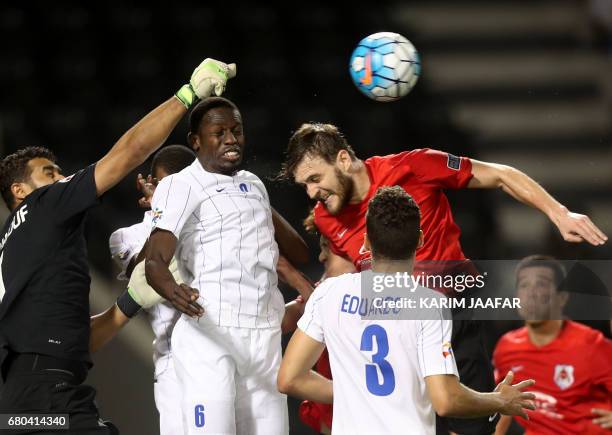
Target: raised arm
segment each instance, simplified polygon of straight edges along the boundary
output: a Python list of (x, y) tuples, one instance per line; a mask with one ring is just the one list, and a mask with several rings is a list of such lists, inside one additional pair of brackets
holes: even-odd
[(309, 259), (308, 247), (306, 243), (303, 239), (291, 225), (272, 207), (272, 217), (275, 233), (275, 238), (279, 246), (280, 252), (294, 265), (306, 264)]
[(461, 384), (455, 375), (433, 375), (425, 378), (427, 391), (437, 414), (443, 417), (458, 417), (473, 418), (493, 415), (497, 413), (508, 415), (517, 415), (528, 419), (525, 409), (535, 410), (535, 406), (533, 402), (535, 395), (531, 393), (525, 393), (521, 390), (534, 384), (534, 380), (526, 380), (512, 386), (513, 375), (510, 371), (505, 379), (498, 385), (494, 392), (488, 393), (482, 393), (472, 390)]
[(141, 164), (158, 148), (162, 145), (178, 122), (185, 114), (190, 106), (199, 98), (206, 98), (214, 92), (219, 95), (223, 92), (227, 80), (235, 75), (235, 66), (230, 66), (212, 59), (205, 59), (192, 74), (189, 84), (182, 87), (173, 98), (166, 101), (149, 113), (125, 133), (115, 144), (108, 153), (97, 162), (95, 170), (95, 179), (98, 197), (110, 189), (131, 171)]
[(586, 241), (595, 246), (601, 245), (607, 241), (607, 236), (585, 215), (571, 212), (556, 200), (543, 188), (526, 174), (512, 167), (494, 163), (483, 162), (472, 159), (472, 177), (468, 184), (468, 188), (499, 188), (519, 201), (540, 210), (556, 225), (564, 239), (569, 242), (579, 242)]
[(177, 98), (173, 97), (162, 104), (148, 114), (124, 134), (111, 149), (97, 164), (95, 170), (95, 179), (97, 191), (99, 196), (111, 188), (127, 175), (131, 171), (141, 164), (158, 148), (163, 144), (178, 122), (187, 112), (187, 108)]

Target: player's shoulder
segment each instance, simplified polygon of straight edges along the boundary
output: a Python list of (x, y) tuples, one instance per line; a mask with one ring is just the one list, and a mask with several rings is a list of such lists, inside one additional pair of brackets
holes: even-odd
[(311, 296), (311, 298), (322, 299), (330, 295), (338, 294), (337, 290), (341, 289), (345, 291), (349, 291), (352, 289), (360, 290), (361, 277), (360, 273), (348, 273), (333, 277), (327, 278), (318, 285)]
[(516, 329), (510, 331), (504, 334), (498, 341), (496, 348), (496, 353), (500, 353), (514, 350), (518, 347), (524, 346), (529, 343), (529, 338), (528, 334), (527, 327), (523, 326), (523, 327)]
[(366, 164), (373, 168), (380, 166), (389, 166), (396, 165), (403, 162), (416, 158), (426, 153), (431, 150), (428, 148), (417, 148), (415, 149), (407, 150), (397, 153), (380, 156), (376, 155), (369, 158), (365, 160)]
[(204, 188), (213, 183), (206, 174), (208, 174), (201, 166), (197, 158), (192, 164), (184, 168), (180, 171), (165, 177), (160, 181), (158, 187), (163, 186), (169, 189), (182, 187), (184, 188), (188, 187), (199, 188)]
[(564, 334), (567, 339), (578, 344), (589, 346), (601, 343), (607, 340), (601, 331), (594, 329), (587, 325), (577, 322), (569, 320), (565, 320), (566, 335)]
[(429, 148), (419, 148), (408, 150), (393, 154), (381, 156), (373, 156), (365, 160), (365, 164), (374, 180), (374, 181), (387, 182), (394, 181), (387, 178), (391, 177), (393, 179), (413, 172), (412, 168), (419, 166), (422, 160), (430, 150)]
[(237, 172), (234, 176), (237, 180), (261, 183), (263, 184), (263, 181), (255, 174), (247, 170), (241, 170)]
[(250, 191), (249, 183), (250, 184), (257, 187), (267, 193), (267, 190), (263, 181), (260, 177), (253, 173), (249, 171), (245, 170), (239, 170), (234, 176), (235, 183), (239, 183), (239, 186), (242, 191)]

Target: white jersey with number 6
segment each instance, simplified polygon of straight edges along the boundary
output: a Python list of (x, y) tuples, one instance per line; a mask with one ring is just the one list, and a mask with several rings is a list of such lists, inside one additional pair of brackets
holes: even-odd
[(333, 378), (333, 391), (334, 397), (332, 430), (335, 435), (352, 434), (435, 434), (435, 414), (426, 389), (425, 378), (432, 375), (447, 374), (458, 376), (456, 364), (450, 345), (452, 321), (442, 319), (442, 312), (438, 320), (363, 320), (361, 314), (372, 309), (372, 301), (361, 297), (361, 274), (355, 273), (328, 279), (318, 286), (306, 305), (305, 312), (297, 327), (312, 338), (327, 345)]
[(284, 311), (284, 300), (277, 286), (276, 264), (278, 259), (278, 247), (275, 240), (269, 197), (262, 181), (254, 174), (247, 171), (240, 171), (231, 176), (205, 171), (197, 158), (192, 164), (179, 172), (165, 177), (156, 188), (152, 202), (153, 228), (172, 232), (178, 240), (175, 254), (181, 275), (187, 284), (199, 290), (200, 296), (199, 302), (205, 310), (207, 316), (218, 326), (245, 328), (265, 328), (278, 327)]

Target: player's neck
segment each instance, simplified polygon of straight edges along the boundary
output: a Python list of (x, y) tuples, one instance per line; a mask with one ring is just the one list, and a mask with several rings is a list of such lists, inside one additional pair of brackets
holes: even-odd
[(354, 190), (349, 203), (359, 203), (363, 201), (367, 195), (369, 191), (371, 185), (371, 181), (366, 166), (362, 160), (357, 159), (353, 164), (352, 172), (354, 171), (352, 176), (354, 184)]
[(382, 273), (395, 273), (399, 272), (402, 273), (406, 272), (407, 273), (412, 274), (414, 263), (413, 259), (407, 260), (389, 260), (383, 259), (377, 260), (373, 258), (372, 261), (372, 266), (371, 268), (373, 272)]
[(548, 320), (540, 322), (527, 322), (527, 329), (530, 341), (537, 347), (545, 346), (555, 340), (561, 331), (563, 324), (563, 320)]

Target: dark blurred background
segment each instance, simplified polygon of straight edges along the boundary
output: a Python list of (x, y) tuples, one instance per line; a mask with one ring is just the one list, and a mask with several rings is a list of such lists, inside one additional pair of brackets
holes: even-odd
[[(229, 82), (226, 96), (238, 103), (245, 123), (249, 169), (265, 179), (274, 207), (299, 229), (310, 203), (298, 187), (270, 181), (279, 168), (289, 135), (303, 122), (314, 120), (338, 124), (361, 158), (427, 146), (483, 160), (510, 164), (530, 174), (571, 210), (588, 214), (608, 235), (612, 234), (612, 115), (612, 6), (608, 0), (433, 1), (383, 1), (349, 6), (288, 1), (274, 8), (243, 3), (179, 2), (148, 5), (100, 3), (94, 6), (41, 2), (0, 7), (0, 154), (5, 155), (29, 144), (51, 147), (67, 175), (100, 158), (127, 129), (186, 82), (195, 66), (206, 56), (238, 64), (238, 77)], [(448, 192), (461, 230), (465, 254), (474, 259), (513, 259), (536, 253), (552, 254), (560, 258), (610, 259), (612, 243), (599, 247), (566, 244), (544, 215), (520, 204), (501, 192), (487, 191)], [(128, 325), (122, 336), (98, 353), (90, 381), (98, 387), (100, 408), (128, 434), (158, 434), (157, 417), (153, 400), (150, 332), (144, 318)], [(422, 58), (422, 76), (411, 94), (396, 103), (378, 103), (367, 99), (354, 88), (348, 74), (348, 60), (359, 39), (378, 31), (400, 32), (414, 43)], [(89, 219), (88, 234), (93, 273), (92, 310), (97, 313), (111, 304), (121, 289), (108, 252), (108, 237), (113, 230), (142, 220), (142, 210), (137, 208), (136, 173), (148, 173), (148, 162), (108, 193)], [(316, 280), (322, 269), (316, 264), (317, 240), (305, 235), (311, 247), (313, 262), (305, 271)], [(186, 143), (186, 121), (182, 121), (167, 143)], [(292, 433), (309, 433), (305, 426), (292, 419)], [(502, 332), (494, 330), (491, 342)]]

